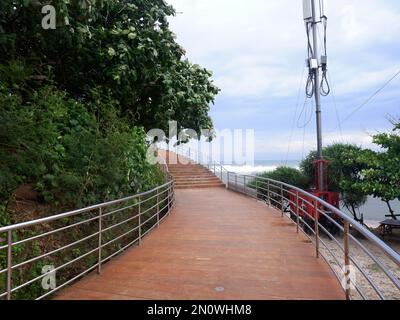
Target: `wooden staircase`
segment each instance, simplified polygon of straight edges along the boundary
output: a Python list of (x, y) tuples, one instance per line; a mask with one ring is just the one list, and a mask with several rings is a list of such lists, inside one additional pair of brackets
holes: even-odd
[(176, 162), (172, 162), (170, 160), (172, 153), (167, 154), (167, 162), (170, 174), (171, 174), (175, 183), (175, 188), (180, 189), (205, 188), (214, 188), (225, 187), (218, 177), (217, 177), (210, 171), (206, 168), (193, 162), (186, 158), (179, 156), (178, 165)]

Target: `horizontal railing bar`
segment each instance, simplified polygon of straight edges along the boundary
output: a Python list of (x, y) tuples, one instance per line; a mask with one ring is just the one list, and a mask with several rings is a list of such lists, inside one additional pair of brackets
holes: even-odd
[(141, 226), (143, 226), (156, 217), (159, 213), (158, 211), (157, 213), (156, 213), (145, 221), (143, 222), (142, 222)]
[(152, 227), (142, 234), (142, 239), (156, 227), (157, 227), (157, 224), (154, 224)]
[(381, 293), (380, 289), (377, 287), (375, 283), (369, 276), (360, 266), (352, 256), (350, 255), (349, 257), (351, 261), (356, 267), (358, 270), (366, 279), (370, 284), (375, 291), (377, 293), (381, 300), (385, 300), (385, 296)]
[(334, 241), (343, 253), (345, 252), (344, 248), (334, 236), (320, 223), (318, 221), (319, 228), (321, 228), (321, 230), (322, 230), (328, 235), (330, 239)]
[(135, 219), (138, 219), (140, 215), (141, 214), (138, 214), (134, 216), (127, 219), (123, 221), (113, 225), (106, 228), (102, 229), (102, 233), (109, 231), (117, 227), (122, 225)]
[(106, 213), (102, 214), (102, 218), (106, 218), (107, 217), (123, 211), (125, 211), (129, 209), (131, 209), (138, 206), (139, 204), (139, 202), (138, 201), (137, 203), (130, 205), (126, 207), (114, 210), (109, 212), (104, 212)]
[(374, 261), (398, 289), (400, 289), (400, 284), (398, 280), (396, 278), (377, 257), (370, 252), (366, 247), (353, 236), (350, 233), (350, 239), (354, 241), (370, 258)]
[(344, 232), (344, 228), (325, 212), (322, 210), (318, 209), (318, 212), (323, 215), (337, 227), (343, 232)]
[[(270, 196), (273, 195), (281, 199), (281, 196), (275, 192), (271, 191), (271, 187), (273, 188), (276, 186), (269, 184), (269, 190), (265, 189), (259, 185), (253, 186), (255, 190), (262, 190), (268, 193), (266, 194), (261, 194), (268, 197), (270, 201), (280, 204), (282, 200), (279, 201)], [(378, 295), (382, 298), (382, 294), (377, 287), (368, 276), (360, 267), (359, 270), (367, 280), (373, 288)], [(341, 230), (345, 229), (335, 221), (324, 211), (317, 207), (317, 211), (325, 217)], [(333, 235), (325, 228), (318, 222), (318, 224), (327, 235), (338, 245), (340, 249), (344, 252), (344, 249)], [(321, 241), (330, 253), (334, 258), (337, 263), (338, 263), (337, 259), (332, 252), (328, 247), (325, 242), (321, 239)], [(317, 220), (312, 216), (302, 208), (299, 209), (315, 222)], [(358, 292), (363, 299), (365, 299), (365, 295), (360, 289), (355, 286)], [(315, 235), (313, 228), (303, 221), (307, 228)], [(315, 209), (315, 206), (307, 200), (302, 198), (303, 203), (307, 203)], [(291, 201), (285, 197), (283, 198), (290, 203), (288, 205), (293, 204), (294, 206), (298, 206)], [(329, 206), (325, 206), (323, 202), (319, 199), (317, 199), (318, 203), (330, 209)], [(296, 193), (286, 190), (289, 194), (296, 195)], [(308, 195), (303, 192), (298, 192), (300, 193), (306, 196)], [(390, 277), (387, 273), (389, 271), (385, 270), (387, 275)], [(258, 197), (258, 191), (257, 193), (257, 199)], [(338, 212), (332, 212), (335, 214)], [(395, 280), (393, 276), (392, 283), (394, 279)], [(396, 284), (396, 282), (393, 283)]]
[(72, 243), (52, 251), (36, 257), (25, 261), (18, 264), (12, 266), (12, 269), (16, 269), (24, 265), (29, 264), (33, 262), (44, 258), (53, 254), (69, 248), (74, 246), (78, 244), (88, 240), (99, 234), (99, 232), (96, 232), (96, 233), (76, 241)]
[(58, 232), (64, 231), (71, 228), (76, 227), (83, 224), (93, 221), (98, 220), (98, 216), (91, 218), (65, 227), (59, 228), (55, 230), (51, 231), (32, 237), (18, 241), (13, 243), (12, 246), (17, 246), (17, 245), (25, 243), (31, 241), (47, 236), (54, 234)]
[[(56, 272), (61, 269), (84, 258), (89, 255), (94, 253), (98, 251), (98, 248), (96, 248), (92, 250), (70, 261), (52, 270), (52, 272)], [(14, 292), (32, 283), (41, 279), (48, 275), (48, 274), (45, 273), (19, 286), (12, 289), (11, 292)]]
[(41, 296), (34, 300), (41, 300), (46, 297), (58, 291), (64, 287), (68, 285), (93, 270), (98, 267), (99, 263), (96, 263), (95, 265), (89, 268), (78, 275), (67, 281), (61, 285), (47, 293)]
[[(170, 205), (175, 201), (173, 199), (167, 203), (161, 210), (160, 208), (160, 213), (168, 207), (170, 207)], [(170, 209), (168, 212), (169, 214)]]
[[(337, 273), (337, 272), (335, 269), (325, 256), (324, 253), (319, 250), (320, 253), (323, 258), (333, 272), (339, 283), (343, 282), (342, 281)], [(333, 252), (330, 249), (325, 243), (324, 241), (321, 241), (322, 245), (323, 244), (330, 254), (335, 261), (338, 268), (343, 272), (343, 269), (340, 263), (337, 259)], [(356, 286), (356, 285), (352, 279), (350, 279), (350, 281), (353, 285), (364, 301), (365, 299), (366, 301), (366, 297), (362, 290)]]
[(157, 202), (156, 204), (142, 212), (141, 213), (140, 215), (143, 215), (157, 208), (158, 204)]
[(115, 256), (122, 252), (123, 251), (130, 247), (135, 243), (139, 241), (141, 237), (139, 237), (137, 238), (131, 242), (129, 243), (125, 246), (114, 253), (105, 258), (102, 259), (102, 263), (111, 259)]
[[(371, 285), (381, 299), (384, 299), (384, 297), (370, 277), (363, 271), (350, 255), (351, 261), (355, 264), (357, 268), (361, 273), (367, 280)], [(332, 257), (339, 268), (343, 271), (340, 263), (337, 259), (335, 255), (326, 243), (321, 239), (320, 240), (321, 242), (328, 251)], [(331, 239), (335, 241), (338, 246), (344, 254), (344, 249), (333, 235), (332, 235), (318, 222), (319, 225), (322, 229)], [(320, 252), (323, 257), (334, 273), (338, 281), (341, 282), (341, 280), (338, 275), (336, 271), (325, 257), (321, 251)], [(351, 280), (355, 288), (362, 298), (366, 301), (366, 297), (362, 290), (356, 286), (352, 280)], [(305, 230), (300, 230), (311, 240), (314, 244), (314, 240), (303, 231)], [(288, 201), (296, 206), (294, 203), (285, 197), (284, 199)], [(306, 224), (309, 229), (315, 234), (314, 230)], [(292, 222), (297, 223), (295, 221), (291, 220)], [(320, 212), (324, 214), (324, 212)], [(279, 201), (276, 202), (280, 203)]]
[(91, 212), (98, 209), (107, 207), (124, 202), (148, 195), (155, 191), (159, 190), (168, 185), (172, 182), (167, 183), (158, 187), (146, 192), (128, 197), (121, 199), (108, 202), (92, 206), (85, 208), (72, 211), (60, 214), (38, 219), (16, 224), (0, 228), (0, 233), (5, 233), (9, 231), (12, 231), (32, 226), (43, 223), (47, 223), (53, 221), (77, 215), (83, 213)]
[(299, 192), (303, 195), (312, 199), (323, 205), (323, 206), (339, 216), (343, 220), (350, 223), (353, 227), (355, 229), (361, 233), (365, 237), (369, 239), (375, 243), (389, 258), (399, 266), (400, 266), (400, 255), (389, 246), (382, 241), (375, 235), (370, 231), (357, 223), (353, 218), (342, 212), (338, 209), (332, 205), (314, 195), (303, 190), (297, 187), (281, 182), (271, 179), (254, 176), (249, 176), (260, 180), (272, 182), (281, 185)]
[(103, 248), (108, 246), (118, 240), (122, 238), (139, 229), (142, 226), (138, 226), (121, 235), (115, 238), (104, 244), (102, 244), (101, 248)]

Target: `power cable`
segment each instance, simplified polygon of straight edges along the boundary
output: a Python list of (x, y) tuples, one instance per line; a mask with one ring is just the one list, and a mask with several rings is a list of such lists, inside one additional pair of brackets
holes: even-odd
[(332, 98), (335, 110), (337, 120), (338, 124), (339, 131), (340, 133), (341, 139), (343, 142), (343, 133), (342, 126), (340, 122), (340, 115), (339, 110), (337, 106), (336, 99), (334, 92), (334, 89), (332, 80), (329, 73), (328, 72), (328, 77), (330, 84), (331, 82), (332, 92)]
[[(308, 116), (308, 120), (306, 120), (307, 118), (307, 105), (308, 107), (307, 100), (308, 102), (307, 96), (304, 101), (303, 107), (301, 112), (299, 115), (297, 122), (297, 127), (301, 129), (302, 128), (307, 127), (312, 120), (313, 113), (314, 109), (313, 104), (312, 102), (309, 118)], [(302, 116), (304, 113), (304, 123), (301, 125), (299, 124)]]
[[(339, 126), (340, 126), (345, 122), (349, 120), (350, 118), (364, 107), (375, 97), (381, 92), (394, 80), (400, 75), (400, 69), (396, 74), (391, 77), (387, 82), (376, 91), (367, 99), (350, 113), (348, 116), (341, 121), (340, 120)], [(333, 130), (333, 131), (337, 129), (339, 127), (335, 127)]]
[(302, 71), (300, 84), (299, 87), (298, 92), (296, 106), (296, 110), (293, 119), (289, 141), (286, 157), (285, 164), (287, 165), (292, 142), (294, 133), (294, 129), (296, 121), (297, 113), (300, 105), (300, 101), (301, 89), (303, 85), (304, 76), (305, 72), (304, 72), (306, 67), (304, 66)]

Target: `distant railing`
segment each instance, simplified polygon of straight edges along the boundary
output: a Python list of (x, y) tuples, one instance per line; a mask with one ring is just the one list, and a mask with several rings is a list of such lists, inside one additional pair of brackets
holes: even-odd
[[(49, 296), (88, 273), (96, 269), (99, 274), (102, 270), (102, 265), (134, 244), (140, 245), (143, 238), (163, 221), (171, 212), (174, 202), (174, 184), (172, 180), (152, 190), (122, 199), (101, 204), (77, 210), (0, 228), (0, 238), (6, 239), (0, 245), (0, 252), (5, 252), (6, 261), (4, 270), (0, 267), (0, 277), (5, 278), (5, 285), (0, 285), (0, 299), (10, 299), (26, 297), (22, 289), (30, 293), (29, 298), (42, 299)], [(48, 251), (44, 252), (38, 249), (38, 243), (44, 244), (48, 242)], [(15, 275), (24, 275), (19, 283), (15, 282)], [(43, 274), (37, 270), (38, 266), (45, 267)], [(168, 168), (165, 164), (164, 171), (169, 178)], [(58, 261), (64, 262), (56, 265)]]
[[(278, 210), (283, 217), (287, 217), (293, 222), (297, 233), (303, 232), (314, 245), (316, 257), (322, 256), (330, 267), (344, 290), (347, 299), (400, 299), (400, 255), (365, 227), (343, 212), (321, 199), (297, 187), (277, 181), (252, 175), (245, 175), (229, 172), (220, 163), (210, 160), (205, 163), (200, 163), (211, 171), (225, 183), (227, 188), (266, 203), (270, 207)], [(194, 160), (199, 159), (198, 151), (182, 148), (177, 152)], [(320, 215), (321, 219), (316, 219), (310, 214), (306, 207), (311, 208)], [(358, 233), (364, 240), (357, 237), (352, 233)], [(379, 280), (373, 274), (378, 274)], [(321, 221), (328, 222), (323, 224)]]

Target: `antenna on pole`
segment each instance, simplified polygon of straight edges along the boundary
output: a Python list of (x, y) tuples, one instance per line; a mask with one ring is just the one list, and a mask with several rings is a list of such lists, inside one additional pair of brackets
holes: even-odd
[[(324, 160), (322, 151), (323, 147), (322, 128), (322, 119), (321, 96), (327, 96), (330, 92), (329, 84), (326, 77), (327, 67), (326, 33), (327, 27), (327, 18), (325, 14), (325, 5), (324, 0), (303, 0), (303, 14), (306, 27), (307, 36), (308, 58), (306, 62), (309, 72), (306, 89), (307, 98), (315, 97), (316, 109), (317, 137), (317, 146), (316, 177), (316, 187), (320, 192), (328, 191), (327, 172), (327, 162)], [(324, 27), (324, 53), (319, 56), (318, 25), (322, 23)]]

